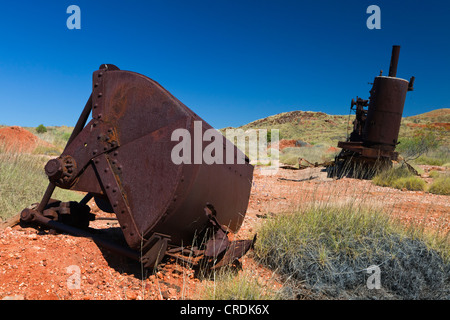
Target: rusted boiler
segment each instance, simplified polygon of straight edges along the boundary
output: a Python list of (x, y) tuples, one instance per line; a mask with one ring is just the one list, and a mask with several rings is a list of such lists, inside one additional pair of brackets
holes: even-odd
[(395, 45), (392, 49), (391, 61), (388, 76), (383, 76), (381, 71), (379, 76), (375, 77), (370, 93), (369, 99), (365, 100), (358, 97), (351, 102), (351, 110), (355, 111), (356, 116), (353, 125), (353, 130), (346, 141), (342, 141), (338, 142), (338, 147), (343, 148), (335, 160), (334, 173), (341, 174), (345, 167), (349, 173), (357, 165), (367, 173), (376, 171), (374, 169), (390, 164), (394, 161), (398, 160), (398, 154), (395, 150), (398, 140), (399, 133), (407, 91), (413, 91), (414, 77), (411, 77), (409, 81), (397, 77), (397, 69), (399, 58), (400, 46)]

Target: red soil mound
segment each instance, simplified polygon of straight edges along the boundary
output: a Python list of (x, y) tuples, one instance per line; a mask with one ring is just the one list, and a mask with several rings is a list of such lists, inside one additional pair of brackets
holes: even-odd
[(296, 140), (285, 140), (283, 139), (281, 140), (279, 145), (280, 149), (281, 150), (288, 147), (293, 147), (297, 146), (295, 144)]
[(280, 151), (284, 149), (284, 148), (291, 147), (295, 147), (296, 139), (290, 140), (281, 139), (278, 143), (278, 144), (275, 143), (271, 144), (272, 149), (273, 148), (277, 148), (278, 147)]
[(50, 144), (40, 139), (36, 136), (30, 132), (18, 126), (12, 126), (8, 127), (0, 128), (0, 146), (6, 151), (12, 152), (29, 153), (33, 152), (38, 145), (42, 145), (51, 146)]

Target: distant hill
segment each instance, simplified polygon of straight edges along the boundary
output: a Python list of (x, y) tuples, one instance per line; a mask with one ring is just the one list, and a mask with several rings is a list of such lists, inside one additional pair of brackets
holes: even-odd
[(437, 131), (442, 139), (448, 143), (450, 143), (450, 108), (444, 108), (442, 109), (437, 109), (432, 111), (417, 115), (403, 118), (400, 131), (400, 137), (407, 137), (412, 135), (419, 130), (427, 127)]
[[(332, 146), (336, 146), (338, 141), (344, 141), (353, 128), (352, 123), (355, 117), (354, 114), (350, 115), (329, 115), (322, 112), (300, 111), (291, 111), (270, 116), (262, 119), (256, 120), (240, 127), (244, 131), (250, 129), (279, 129), (280, 139), (291, 140), (301, 140), (313, 144), (324, 144)], [(450, 109), (439, 109), (413, 116), (403, 118), (400, 131), (400, 137), (405, 137), (413, 135), (418, 130), (428, 126), (438, 129), (448, 135), (450, 128)], [(227, 128), (221, 130), (223, 133)]]
[(245, 130), (252, 129), (279, 129), (280, 139), (290, 140), (294, 139), (301, 140), (314, 144), (323, 143), (332, 145), (341, 140), (345, 140), (347, 135), (347, 125), (349, 122), (349, 133), (351, 130), (354, 117), (339, 115), (329, 115), (322, 112), (300, 111), (292, 111), (278, 114), (254, 121), (238, 128)]
[(414, 116), (406, 117), (408, 119), (429, 120), (429, 121), (438, 122), (450, 122), (450, 109), (448, 108), (441, 108), (443, 109), (438, 109)]

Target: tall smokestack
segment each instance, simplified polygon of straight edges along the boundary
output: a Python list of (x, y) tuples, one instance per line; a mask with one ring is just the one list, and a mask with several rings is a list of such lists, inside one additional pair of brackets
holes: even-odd
[(396, 77), (400, 50), (400, 46), (396, 45), (394, 45), (392, 49), (392, 53), (391, 58), (389, 72), (389, 77)]

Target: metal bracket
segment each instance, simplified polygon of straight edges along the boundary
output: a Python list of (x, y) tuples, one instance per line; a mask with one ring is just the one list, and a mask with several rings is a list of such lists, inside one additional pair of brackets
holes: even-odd
[(121, 226), (125, 238), (129, 246), (134, 249), (138, 249), (141, 241), (141, 235), (132, 217), (131, 211), (124, 196), (124, 192), (113, 170), (106, 154), (104, 154), (94, 159), (94, 165), (97, 172), (97, 176), (102, 186), (104, 191), (110, 202)]
[(142, 248), (142, 251), (145, 252), (141, 259), (141, 261), (145, 268), (152, 268), (161, 262), (166, 253), (171, 237), (170, 236), (158, 233), (154, 233), (145, 243)]

